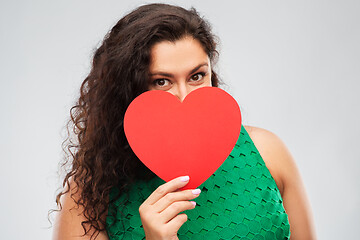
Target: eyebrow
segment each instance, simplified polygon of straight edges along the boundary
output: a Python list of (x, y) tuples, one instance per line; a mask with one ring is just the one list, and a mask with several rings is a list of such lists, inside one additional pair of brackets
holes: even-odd
[[(167, 77), (169, 77), (173, 78), (175, 76), (172, 74), (168, 73), (159, 71), (159, 72), (150, 73), (149, 76), (160, 75)], [(204, 66), (208, 66), (208, 63), (202, 63), (198, 65), (190, 71), (190, 74), (192, 74), (196, 72), (197, 70), (198, 72), (198, 69)]]

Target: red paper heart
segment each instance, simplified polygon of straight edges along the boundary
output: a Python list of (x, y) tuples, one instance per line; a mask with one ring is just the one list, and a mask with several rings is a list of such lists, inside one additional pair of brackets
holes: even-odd
[(218, 169), (231, 152), (239, 136), (241, 128), (241, 116), (239, 107), (235, 99), (223, 90), (215, 87), (203, 87), (193, 91), (187, 95), (183, 102), (170, 93), (163, 91), (148, 91), (140, 95), (131, 102), (125, 114), (124, 121), (125, 134), (132, 149), (139, 159), (152, 171), (163, 180), (168, 181), (179, 176), (190, 175), (190, 182), (182, 189), (190, 189), (198, 187)]

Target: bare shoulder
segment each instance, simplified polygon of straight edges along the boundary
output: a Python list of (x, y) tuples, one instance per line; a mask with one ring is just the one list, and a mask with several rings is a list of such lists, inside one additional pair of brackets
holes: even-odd
[[(61, 196), (60, 200), (62, 208), (60, 210), (57, 214), (54, 224), (53, 235), (53, 240), (73, 240), (90, 239), (90, 236), (95, 232), (92, 230), (89, 231), (88, 234), (84, 235), (84, 230), (82, 226), (82, 222), (87, 220), (83, 214), (84, 209), (76, 204), (75, 200), (79, 200), (79, 191), (71, 195), (71, 191), (70, 191)], [(94, 235), (96, 240), (107, 240), (109, 239), (105, 231)], [(70, 189), (74, 189), (74, 183), (70, 183)]]
[(249, 135), (255, 144), (255, 142), (260, 145), (258, 146), (261, 147), (266, 147), (271, 148), (275, 147), (279, 148), (286, 149), (285, 145), (284, 144), (280, 138), (274, 133), (268, 130), (262, 128), (251, 126), (244, 126)]
[(283, 193), (287, 175), (289, 168), (294, 168), (294, 161), (289, 151), (283, 141), (274, 133), (268, 130), (262, 128), (251, 126), (244, 126), (254, 144), (258, 150), (275, 181), (281, 193)]

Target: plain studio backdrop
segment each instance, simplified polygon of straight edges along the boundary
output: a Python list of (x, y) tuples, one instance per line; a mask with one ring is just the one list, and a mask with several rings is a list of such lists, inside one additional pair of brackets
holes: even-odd
[[(220, 59), (217, 67), (223, 81), (227, 83), (223, 88), (236, 98), (242, 110), (244, 124), (265, 128), (277, 134), (286, 144), (297, 162), (312, 206), (316, 228), (319, 239), (357, 239), (360, 222), (360, 182), (358, 178), (360, 167), (359, 149), (360, 85), (360, 2), (355, 0), (329, 1), (280, 1), (169, 1), (187, 8), (194, 6), (211, 23), (220, 40)], [(1, 111), (0, 128), (1, 184), (0, 213), (1, 239), (50, 239), (52, 230), (47, 219), (48, 210), (55, 207), (55, 193), (60, 183), (57, 175), (58, 163), (62, 156), (61, 144), (65, 135), (64, 126), (69, 116), (69, 110), (78, 96), (80, 84), (89, 72), (92, 53), (107, 32), (124, 14), (146, 2), (140, 1), (22, 1), (1, 1), (0, 16), (1, 20), (0, 53), (1, 72), (0, 97)]]

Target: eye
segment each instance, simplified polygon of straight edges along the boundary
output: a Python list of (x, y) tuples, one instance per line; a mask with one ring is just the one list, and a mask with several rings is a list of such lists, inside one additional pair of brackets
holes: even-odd
[(152, 84), (153, 86), (158, 87), (165, 87), (169, 85), (170, 84), (169, 80), (165, 79), (157, 79), (153, 81)]
[(204, 72), (201, 72), (197, 73), (191, 76), (190, 80), (193, 81), (199, 81), (203, 79), (203, 78), (206, 74)]

